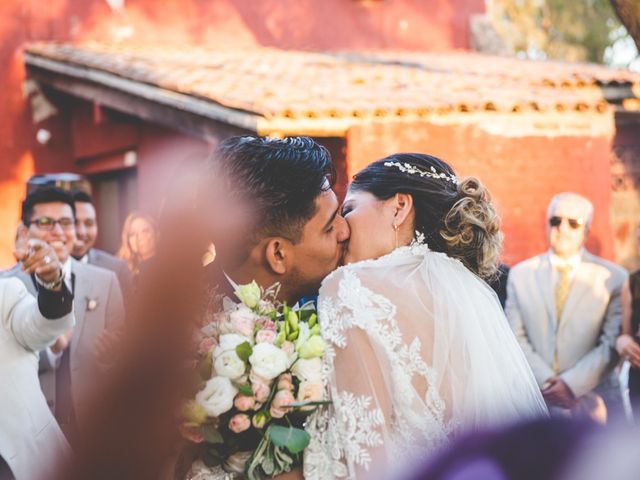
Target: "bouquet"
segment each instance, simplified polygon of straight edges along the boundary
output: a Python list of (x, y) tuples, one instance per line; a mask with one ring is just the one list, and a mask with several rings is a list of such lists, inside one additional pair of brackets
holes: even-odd
[(264, 290), (254, 282), (240, 286), (234, 291), (241, 303), (236, 304), (225, 299), (223, 311), (214, 315), (213, 319), (201, 327), (197, 335), (199, 390), (184, 406), (182, 430), (185, 437), (198, 445), (199, 456), (208, 467), (221, 466), (228, 472), (244, 473), (247, 478), (254, 479), (281, 474), (300, 463), (302, 452), (311, 439), (303, 427), (305, 419), (317, 406), (326, 403), (322, 378), (322, 359), (325, 349), (313, 304), (309, 303), (296, 310), (277, 302), (278, 284)]

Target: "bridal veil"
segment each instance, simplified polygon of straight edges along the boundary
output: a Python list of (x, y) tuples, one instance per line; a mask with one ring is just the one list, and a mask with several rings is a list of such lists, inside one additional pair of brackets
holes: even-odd
[(420, 243), (397, 249), (383, 257), (341, 267), (324, 280), (320, 291), (318, 310), (322, 333), (329, 345), (324, 366), (324, 382), (333, 403), (318, 410), (307, 423), (312, 442), (305, 452), (304, 471), (306, 479), (352, 478), (385, 478), (395, 466), (408, 464), (434, 451), (453, 435), (464, 431), (547, 415), (547, 410), (534, 377), (505, 317), (497, 298), (488, 285), (459, 262)]

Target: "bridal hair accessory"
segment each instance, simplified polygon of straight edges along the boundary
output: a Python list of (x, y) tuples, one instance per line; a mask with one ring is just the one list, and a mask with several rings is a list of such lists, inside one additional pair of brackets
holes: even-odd
[(385, 162), (383, 166), (390, 167), (396, 167), (402, 172), (412, 175), (418, 175), (421, 177), (427, 177), (437, 179), (442, 179), (457, 185), (458, 181), (456, 176), (452, 174), (443, 173), (439, 173), (432, 165), (429, 170), (423, 170), (409, 163), (391, 162)]

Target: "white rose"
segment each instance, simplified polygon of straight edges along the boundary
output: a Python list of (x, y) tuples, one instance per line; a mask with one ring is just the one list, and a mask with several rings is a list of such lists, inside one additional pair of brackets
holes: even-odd
[(295, 347), (297, 352), (300, 347), (303, 344), (308, 340), (310, 336), (310, 332), (308, 324), (304, 322), (300, 322), (299, 325), (299, 332), (298, 337), (295, 342)]
[(245, 364), (238, 356), (234, 350), (228, 350), (230, 351), (223, 352), (215, 358), (213, 365), (215, 372), (219, 375), (234, 380), (240, 378), (245, 372)]
[(299, 379), (304, 382), (322, 382), (322, 359), (315, 357), (317, 358), (305, 359), (298, 359), (292, 367), (292, 373)]
[(260, 343), (255, 346), (249, 360), (253, 368), (253, 372), (263, 378), (268, 380), (272, 380), (288, 368), (288, 358), (286, 353), (280, 349), (269, 343)]
[(213, 378), (208, 381), (203, 389), (197, 393), (195, 399), (196, 403), (202, 406), (209, 416), (217, 417), (233, 408), (234, 397), (238, 393), (238, 389), (234, 386), (228, 378), (219, 376)]
[(249, 337), (253, 335), (256, 322), (259, 317), (247, 307), (244, 305), (240, 305), (237, 310), (231, 313), (229, 317), (231, 325), (234, 331), (244, 336)]
[(251, 340), (247, 337), (241, 335), (235, 334), (225, 334), (220, 336), (218, 345), (215, 350), (214, 355), (216, 357), (220, 356), (223, 353), (229, 351), (235, 351), (236, 347), (241, 344), (247, 342), (251, 344)]

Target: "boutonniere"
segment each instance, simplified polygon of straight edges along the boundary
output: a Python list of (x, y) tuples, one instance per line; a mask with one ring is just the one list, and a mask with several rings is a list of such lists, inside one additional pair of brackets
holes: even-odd
[(98, 303), (97, 299), (92, 298), (88, 297), (85, 297), (86, 305), (86, 310), (90, 312), (96, 310), (99, 304)]

